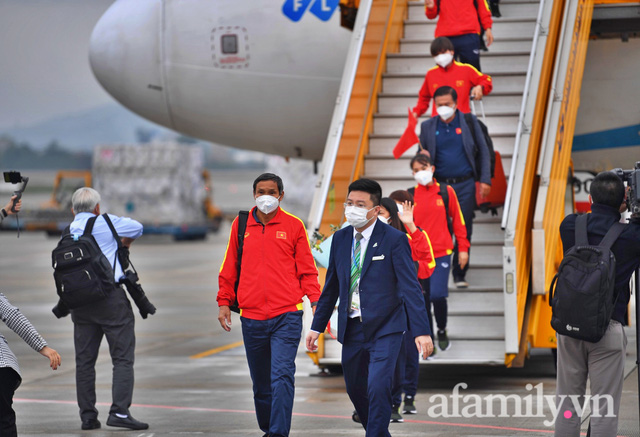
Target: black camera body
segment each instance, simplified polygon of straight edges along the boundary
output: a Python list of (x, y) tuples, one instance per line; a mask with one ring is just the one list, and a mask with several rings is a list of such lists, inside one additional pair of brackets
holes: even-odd
[(622, 170), (620, 167), (613, 170), (622, 180), (626, 184), (629, 189), (626, 202), (629, 210), (631, 214), (631, 218), (635, 220), (640, 220), (640, 161), (635, 163), (635, 168), (631, 170)]
[(120, 280), (120, 284), (123, 284), (126, 288), (129, 294), (138, 308), (143, 319), (146, 319), (149, 314), (154, 315), (156, 312), (156, 307), (150, 302), (141, 286), (138, 282), (139, 278), (136, 272), (128, 269)]

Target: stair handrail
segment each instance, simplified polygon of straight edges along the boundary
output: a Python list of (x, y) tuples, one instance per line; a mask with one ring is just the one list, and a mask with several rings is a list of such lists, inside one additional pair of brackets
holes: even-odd
[(327, 140), (325, 146), (319, 174), (314, 196), (310, 210), (307, 230), (311, 234), (320, 228), (326, 202), (330, 187), (331, 179), (342, 136), (347, 111), (350, 103), (353, 87), (365, 37), (373, 0), (362, 0), (359, 5), (350, 45), (347, 55), (346, 61), (341, 80)]

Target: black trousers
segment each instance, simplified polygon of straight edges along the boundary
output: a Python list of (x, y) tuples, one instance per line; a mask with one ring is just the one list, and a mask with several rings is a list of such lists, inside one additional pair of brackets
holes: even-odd
[(15, 412), (12, 407), (14, 393), (20, 384), (21, 379), (16, 371), (9, 367), (0, 368), (0, 437), (17, 437), (16, 420)]

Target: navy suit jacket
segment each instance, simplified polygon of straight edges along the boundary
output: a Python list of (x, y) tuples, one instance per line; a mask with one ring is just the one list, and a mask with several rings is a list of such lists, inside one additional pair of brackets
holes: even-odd
[[(410, 331), (412, 336), (431, 335), (422, 290), (418, 280), (407, 236), (403, 233), (377, 220), (368, 244), (363, 263), (360, 281), (360, 299), (363, 329), (366, 341), (371, 341), (388, 334), (406, 331)], [(324, 331), (335, 307), (336, 301), (340, 298), (338, 310), (338, 340), (343, 343), (347, 326), (353, 234), (353, 226), (348, 226), (335, 233), (332, 242), (325, 285), (317, 305), (311, 329), (318, 332)]]
[[(474, 180), (491, 185), (491, 164), (489, 152), (482, 130), (475, 115), (471, 114), (473, 121), (473, 127), (475, 131), (475, 137), (480, 144), (475, 144), (474, 137), (470, 129), (466, 122), (465, 116), (460, 110), (456, 109), (456, 114), (460, 119), (461, 134), (466, 157), (472, 168), (474, 173)], [(435, 163), (435, 158), (437, 153), (436, 142), (436, 128), (439, 117), (435, 116), (421, 123), (420, 141), (421, 147), (427, 150)], [(478, 156), (480, 168), (477, 167), (476, 156)]]

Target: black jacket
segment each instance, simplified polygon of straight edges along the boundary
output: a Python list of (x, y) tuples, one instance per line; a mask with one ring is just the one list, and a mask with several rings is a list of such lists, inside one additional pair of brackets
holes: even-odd
[[(616, 260), (616, 271), (615, 292), (618, 297), (616, 306), (611, 318), (624, 324), (626, 309), (630, 299), (630, 291), (629, 282), (632, 275), (640, 263), (640, 223), (629, 223), (611, 248)], [(589, 243), (593, 245), (598, 244), (614, 223), (619, 221), (621, 217), (620, 213), (614, 208), (605, 205), (593, 203), (592, 212), (588, 218), (587, 227)], [(560, 230), (564, 253), (575, 245), (575, 224), (576, 214), (571, 214), (564, 219), (560, 226)]]

